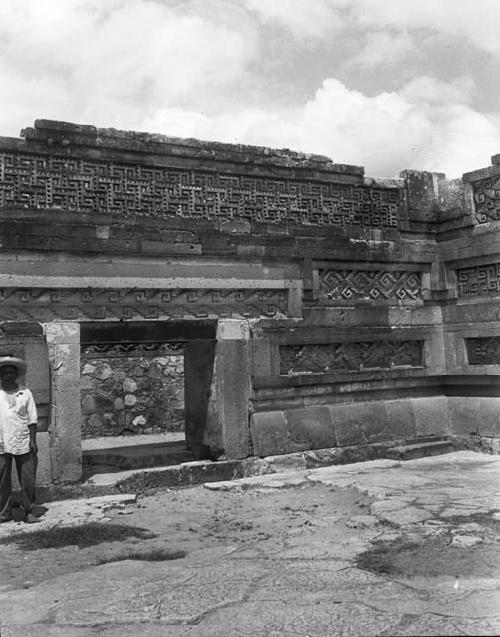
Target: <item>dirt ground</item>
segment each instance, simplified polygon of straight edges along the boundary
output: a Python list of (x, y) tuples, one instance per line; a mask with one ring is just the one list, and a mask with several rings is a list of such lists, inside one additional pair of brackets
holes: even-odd
[(134, 537), (132, 529), (130, 538), (81, 547), (70, 545), (62, 547), (26, 551), (12, 543), (0, 545), (1, 589), (30, 587), (51, 578), (70, 573), (125, 555), (130, 551), (153, 551), (159, 548), (190, 553), (219, 546), (264, 547), (281, 546), (289, 535), (293, 536), (315, 526), (316, 521), (330, 516), (335, 522), (335, 529), (344, 536), (355, 535), (359, 532), (345, 525), (354, 515), (365, 513), (370, 499), (353, 488), (341, 489), (319, 485), (305, 485), (298, 489), (228, 492), (210, 491), (197, 486), (178, 490), (162, 490), (152, 495), (140, 496), (135, 504), (116, 511), (111, 510), (103, 523), (112, 523), (135, 529), (144, 529), (154, 537), (145, 539)]
[(50, 504), (41, 531), (18, 522), (0, 530), (0, 617), (2, 637), (157, 637), (348, 637), (422, 635), (500, 635), (500, 458), (469, 452), (456, 452), (444, 456), (401, 463), (385, 460), (252, 477), (238, 481), (144, 494), (137, 496), (113, 496), (116, 502), (93, 500)]

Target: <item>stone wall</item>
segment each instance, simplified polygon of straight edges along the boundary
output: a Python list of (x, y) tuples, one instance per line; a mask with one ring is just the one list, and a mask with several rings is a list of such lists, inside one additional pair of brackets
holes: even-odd
[(184, 431), (184, 368), (182, 347), (167, 346), (150, 348), (137, 346), (130, 347), (124, 346), (84, 346), (81, 362), (81, 388), (82, 438), (105, 436), (147, 434)]
[[(500, 281), (499, 156), (490, 166), (449, 181), (442, 173), (404, 170), (396, 180), (365, 177), (363, 167), (338, 164), (325, 157), (280, 150), (204, 142), (40, 120), (19, 139), (0, 138), (0, 320), (43, 322), (53, 343), (48, 347), (53, 365), (52, 423), (48, 429), (58, 467), (64, 467), (65, 454), (71, 456), (66, 474), (74, 476), (80, 421), (68, 407), (80, 402), (79, 392), (57, 365), (59, 360), (74, 372), (67, 350), (78, 359), (75, 348), (95, 341), (78, 339), (78, 326), (105, 325), (110, 334), (134, 323), (133, 331), (153, 324), (160, 343), (163, 327), (183, 323), (188, 390), (193, 428), (188, 437), (199, 454), (239, 456), (360, 443), (441, 433), (498, 437), (500, 405)], [(143, 430), (157, 425), (155, 416), (142, 423), (150, 397), (143, 399), (131, 387), (158, 370), (150, 365), (140, 378), (122, 357), (119, 364), (95, 355), (83, 363), (96, 368), (83, 376), (85, 394), (106, 390), (102, 402), (84, 395), (83, 408), (87, 412), (84, 436), (106, 420), (109, 435), (132, 426)], [(210, 323), (210, 334), (200, 335), (203, 321)], [(147, 341), (134, 331), (135, 342)]]

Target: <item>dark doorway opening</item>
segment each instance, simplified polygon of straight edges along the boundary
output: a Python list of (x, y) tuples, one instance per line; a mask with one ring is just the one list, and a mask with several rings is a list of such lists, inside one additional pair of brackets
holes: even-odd
[(174, 464), (208, 457), (209, 451), (203, 443), (215, 350), (216, 321), (191, 320), (187, 321), (102, 322), (81, 324), (81, 379), (82, 437), (84, 477), (99, 473)]

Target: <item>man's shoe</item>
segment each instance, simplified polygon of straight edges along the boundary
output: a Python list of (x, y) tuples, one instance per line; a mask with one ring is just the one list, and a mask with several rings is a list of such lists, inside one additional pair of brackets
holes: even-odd
[(0, 524), (3, 523), (9, 522), (13, 520), (12, 516), (8, 517), (6, 517), (0, 516)]
[(24, 522), (28, 524), (39, 523), (40, 521), (36, 516), (31, 513), (27, 513), (25, 517)]

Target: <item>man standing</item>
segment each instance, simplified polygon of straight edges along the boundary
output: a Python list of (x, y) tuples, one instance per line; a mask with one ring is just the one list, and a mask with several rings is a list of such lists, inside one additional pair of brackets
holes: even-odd
[(36, 442), (37, 412), (35, 402), (31, 391), (26, 388), (20, 388), (18, 384), (18, 377), (26, 372), (26, 363), (21, 359), (9, 356), (0, 357), (0, 523), (12, 520), (12, 486), (11, 482), (12, 464), (14, 459), (21, 488), (22, 505), (24, 512), (24, 522), (29, 523), (39, 522), (38, 518), (33, 514), (32, 509), (35, 502), (35, 481), (37, 461), (37, 446)]

